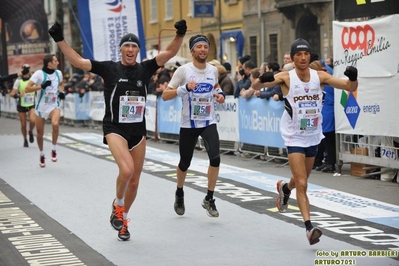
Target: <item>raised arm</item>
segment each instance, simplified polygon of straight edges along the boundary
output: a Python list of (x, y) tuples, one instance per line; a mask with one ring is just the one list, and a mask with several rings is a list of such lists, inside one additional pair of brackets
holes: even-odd
[(65, 56), (66, 58), (74, 67), (88, 71), (90, 71), (92, 67), (91, 62), (89, 59), (85, 59), (83, 58), (71, 47), (68, 44), (64, 39), (62, 26), (57, 22), (55, 22), (55, 24), (49, 29), (49, 33), (50, 35), (57, 44)]
[(172, 42), (167, 46), (165, 50), (159, 53), (156, 57), (156, 59), (158, 66), (162, 66), (163, 65), (173, 57), (176, 55), (182, 45), (183, 39), (187, 30), (186, 22), (185, 20), (181, 20), (176, 22), (174, 26), (176, 29), (176, 35)]
[(271, 87), (280, 84), (284, 83), (284, 76), (288, 74), (288, 72), (280, 72), (274, 75), (272, 72), (265, 72), (257, 79), (252, 83), (251, 87), (256, 90), (259, 90), (266, 87)]
[(327, 84), (335, 88), (344, 90), (352, 92), (356, 90), (358, 86), (358, 82), (357, 77), (358, 73), (356, 68), (351, 66), (348, 66), (345, 71), (344, 74), (345, 75), (349, 78), (348, 80), (340, 79), (342, 78), (337, 78), (332, 76), (326, 72), (322, 71), (319, 71), (319, 74), (320, 82), (323, 83)]

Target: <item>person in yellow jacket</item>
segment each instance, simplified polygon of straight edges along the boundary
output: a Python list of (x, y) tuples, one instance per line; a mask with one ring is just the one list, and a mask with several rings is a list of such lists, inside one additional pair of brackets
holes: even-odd
[[(21, 125), (21, 132), (24, 139), (23, 147), (29, 147), (27, 137), (27, 133), (29, 134), (29, 142), (32, 143), (34, 142), (33, 130), (35, 126), (35, 113), (34, 109), (35, 105), (35, 92), (26, 93), (25, 90), (31, 76), (30, 71), (30, 67), (27, 63), (22, 66), (22, 76), (15, 81), (13, 87), (12, 91), (10, 93), (10, 97), (14, 97), (18, 101), (17, 105), (17, 109)], [(27, 114), (29, 117), (29, 131), (27, 132)]]

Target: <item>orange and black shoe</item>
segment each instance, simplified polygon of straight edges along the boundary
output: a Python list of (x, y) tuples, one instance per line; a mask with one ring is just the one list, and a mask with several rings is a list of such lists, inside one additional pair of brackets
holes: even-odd
[(128, 222), (130, 222), (130, 219), (127, 219), (123, 220), (123, 225), (121, 229), (118, 233), (118, 240), (123, 241), (128, 241), (130, 238), (130, 232), (128, 230)]
[(110, 217), (110, 221), (111, 225), (115, 230), (119, 231), (122, 229), (124, 222), (123, 218), (123, 214), (125, 211), (125, 210), (124, 206), (119, 206), (115, 203), (115, 199), (112, 204), (112, 212)]

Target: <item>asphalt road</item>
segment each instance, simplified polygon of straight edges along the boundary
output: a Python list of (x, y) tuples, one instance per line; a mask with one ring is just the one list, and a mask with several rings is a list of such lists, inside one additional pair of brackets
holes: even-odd
[[(19, 120), (1, 117), (0, 125), (0, 265), (205, 265), (329, 265), (333, 262), (337, 265), (399, 265), (398, 255), (399, 245), (399, 203), (398, 184), (367, 178), (349, 176), (349, 165), (344, 165), (342, 176), (313, 172), (309, 181), (308, 195), (310, 199), (313, 223), (323, 229), (323, 235), (319, 244), (310, 247), (306, 239), (302, 220), (293, 194), (288, 212), (281, 215), (275, 208), (275, 184), (278, 179), (288, 179), (290, 175), (289, 166), (278, 163), (238, 157), (233, 154), (223, 155), (219, 181), (215, 193), (216, 203), (221, 216), (216, 219), (208, 217), (200, 205), (206, 190), (206, 179), (207, 157), (204, 151), (196, 150), (186, 183), (186, 214), (181, 218), (173, 212), (175, 184), (175, 169), (178, 161), (177, 144), (149, 141), (144, 170), (142, 175), (138, 197), (129, 215), (129, 229), (132, 235), (131, 241), (123, 242), (116, 241), (116, 232), (109, 225), (109, 218), (114, 191), (117, 168), (106, 146), (101, 143), (102, 133), (100, 129), (83, 127), (61, 126), (59, 142), (57, 150), (59, 159), (56, 163), (47, 160), (46, 169), (38, 166), (39, 152), (35, 142), (28, 148), (22, 148), (23, 141), (19, 131)], [(50, 153), (50, 134), (51, 126), (47, 123), (44, 147), (46, 154)]]

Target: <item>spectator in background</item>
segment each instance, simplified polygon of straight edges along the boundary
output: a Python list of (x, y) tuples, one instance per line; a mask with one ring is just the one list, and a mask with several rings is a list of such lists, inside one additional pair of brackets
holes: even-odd
[(251, 56), (247, 55), (245, 55), (243, 56), (238, 59), (237, 66), (237, 71), (242, 68), (243, 68), (243, 64), (247, 61), (251, 60)]
[[(322, 126), (322, 132), (325, 137), (318, 146), (318, 153), (317, 153), (313, 168), (317, 171), (320, 171), (328, 173), (332, 173), (335, 171), (336, 157), (335, 124), (334, 101), (334, 88), (328, 85), (324, 85), (323, 94), (324, 92), (324, 101), (322, 111), (321, 111), (323, 119)], [(323, 61), (316, 60), (311, 62), (309, 66), (311, 68), (318, 71), (324, 71), (333, 74), (332, 71)], [(326, 154), (325, 162), (323, 163), (324, 156), (325, 152)]]
[(290, 52), (286, 52), (284, 55), (283, 59), (283, 63), (282, 68), (286, 65), (288, 64), (292, 64), (293, 62), (291, 58)]
[(325, 64), (328, 66), (332, 69), (334, 68), (334, 64), (333, 59), (331, 56), (330, 58), (326, 58), (325, 60)]
[[(272, 98), (276, 101), (283, 101), (283, 94), (281, 89), (281, 85), (276, 85), (264, 89), (262, 90), (255, 90), (254, 95), (260, 98), (268, 100)], [(280, 65), (276, 62), (269, 62), (268, 64), (267, 62), (266, 72), (271, 72), (275, 74), (279, 73), (280, 71)]]
[(21, 132), (24, 139), (23, 147), (29, 147), (27, 136), (27, 114), (29, 117), (29, 132), (28, 130), (29, 138), (29, 142), (32, 143), (34, 142), (33, 130), (35, 126), (35, 113), (34, 109), (35, 105), (35, 92), (28, 93), (24, 92), (31, 76), (30, 71), (30, 67), (27, 63), (22, 66), (22, 77), (17, 79), (14, 84), (11, 92), (10, 93), (10, 97), (14, 97), (17, 101), (17, 110), (21, 126)]
[(235, 90), (234, 94), (234, 98), (238, 98), (240, 95), (241, 90), (247, 90), (251, 85), (250, 74), (251, 76), (251, 70), (255, 68), (256, 67), (254, 63), (253, 62), (249, 60), (249, 61), (244, 62), (241, 69), (238, 72), (237, 77), (238, 75), (238, 81)]
[[(224, 66), (227, 72), (227, 75), (230, 79), (231, 80), (234, 87), (234, 89), (236, 85), (235, 83), (235, 79), (232, 77), (231, 72), (231, 65), (230, 63), (226, 61), (227, 62), (225, 62), (221, 65)], [(234, 91), (233, 89), (233, 93), (234, 95)]]
[(219, 80), (218, 82), (225, 95), (233, 95), (234, 93), (234, 86), (232, 81), (228, 75), (228, 73), (224, 66), (222, 65), (217, 65), (218, 73), (219, 77), (218, 75)]
[(163, 91), (167, 88), (168, 84), (169, 84), (170, 78), (168, 78), (168, 77), (164, 75), (163, 77), (162, 75), (158, 82), (158, 85), (156, 89), (156, 93), (154, 93), (158, 96), (162, 95)]
[[(249, 98), (253, 96), (255, 91), (253, 88), (250, 87), (246, 90), (242, 89), (240, 92), (240, 96), (244, 98)], [(259, 68), (255, 68), (251, 70), (250, 79), (251, 83), (255, 81), (260, 75)]]

